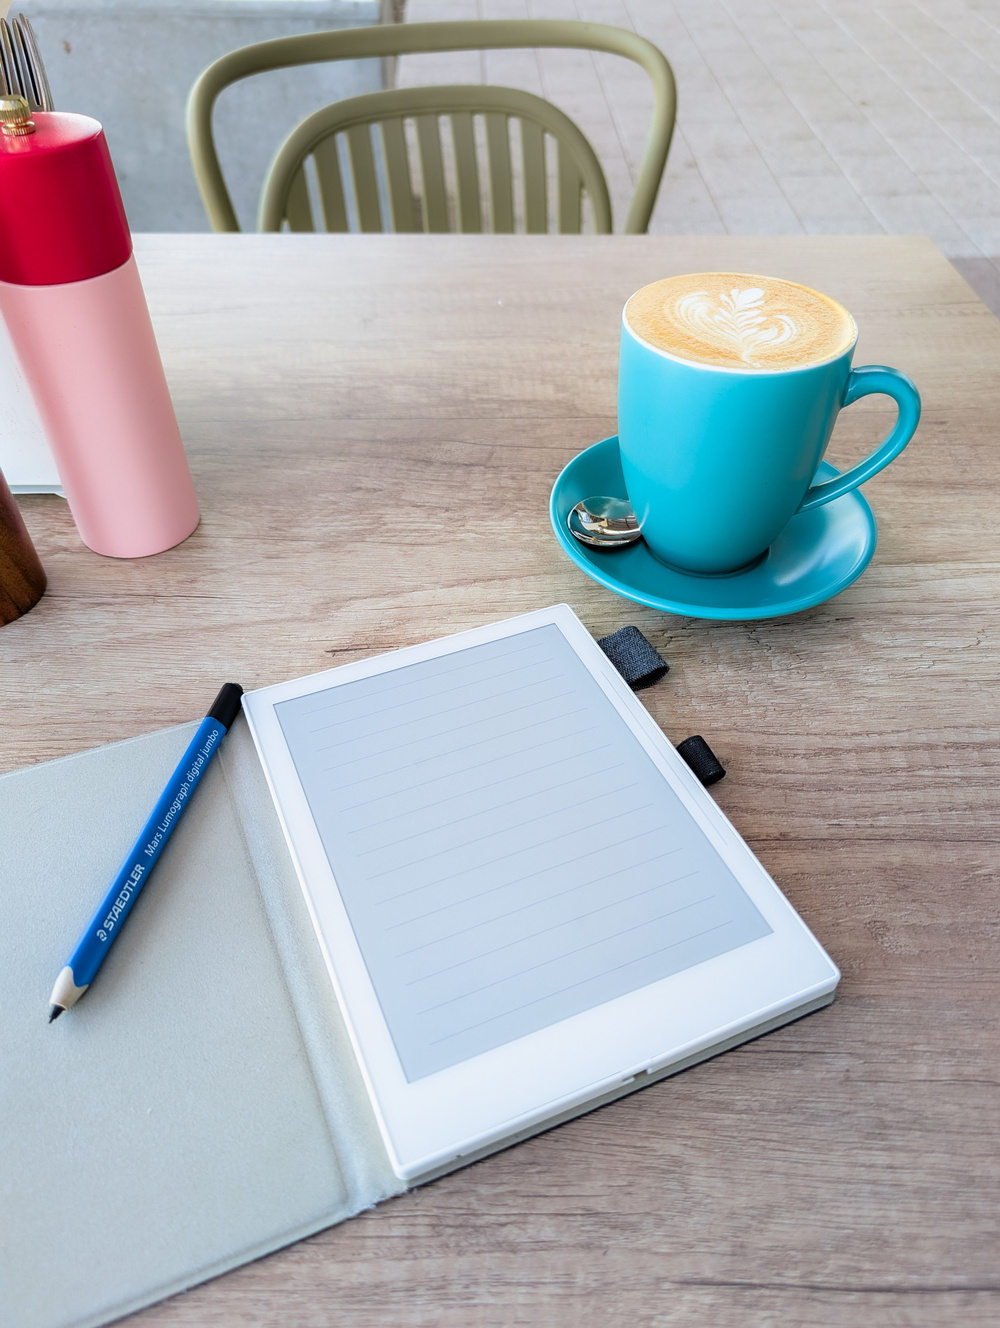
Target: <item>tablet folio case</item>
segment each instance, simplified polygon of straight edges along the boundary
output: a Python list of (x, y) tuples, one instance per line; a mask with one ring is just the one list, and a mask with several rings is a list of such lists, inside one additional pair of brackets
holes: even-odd
[[(134, 907), (135, 917), (110, 952), (80, 1011), (47, 1023), (50, 985), (198, 725), (194, 722), (0, 776), (0, 1122), (5, 1151), (0, 1171), (0, 1319), (20, 1328), (87, 1328), (110, 1321), (327, 1227), (406, 1189), (391, 1167), (248, 728), (239, 717)], [(643, 1076), (650, 1084), (830, 1002), (831, 990)], [(631, 1079), (544, 1122), (549, 1127), (639, 1088)], [(447, 1166), (446, 1171), (538, 1132), (537, 1123)]]
[(238, 718), (119, 939), (79, 1012), (47, 1025), (48, 990), (117, 864), (198, 725), (189, 724), (0, 776), (0, 1109), (5, 1157), (0, 1172), (0, 1300), (3, 1320), (22, 1328), (81, 1328), (106, 1322), (333, 1224), (404, 1188), (391, 1169), (248, 730)]

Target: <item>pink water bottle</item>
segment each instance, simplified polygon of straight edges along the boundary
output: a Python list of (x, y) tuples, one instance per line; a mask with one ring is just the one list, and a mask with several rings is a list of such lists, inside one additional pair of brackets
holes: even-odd
[(200, 521), (197, 501), (132, 250), (131, 236), (101, 124), (83, 115), (30, 111), (22, 98), (2, 97), (0, 101), (0, 308), (45, 429), (73, 517), (84, 542), (95, 552), (119, 558), (141, 557), (166, 550), (189, 536)]

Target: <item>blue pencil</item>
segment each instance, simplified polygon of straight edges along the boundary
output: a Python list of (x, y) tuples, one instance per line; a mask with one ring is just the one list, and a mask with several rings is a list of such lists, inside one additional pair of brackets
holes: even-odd
[(191, 798), (194, 791), (241, 707), (242, 688), (236, 683), (227, 683), (222, 688), (170, 778), (163, 792), (73, 953), (57, 979), (50, 998), (49, 1023), (76, 1003), (91, 984)]

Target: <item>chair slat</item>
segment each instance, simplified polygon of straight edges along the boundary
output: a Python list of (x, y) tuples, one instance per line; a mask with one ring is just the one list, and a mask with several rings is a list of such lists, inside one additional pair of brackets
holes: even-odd
[(472, 113), (454, 111), (451, 115), (452, 138), (454, 145), (457, 183), (458, 231), (468, 233), (481, 233), (483, 228), (480, 195), (480, 185)]
[(424, 213), (427, 232), (432, 233), (447, 233), (450, 229), (442, 149), (441, 150), (439, 116), (435, 114), (415, 116), (422, 174)]
[(420, 229), (414, 204), (413, 188), (403, 118), (391, 118), (381, 122), (383, 141), (393, 225), (396, 232), (414, 232)]
[(526, 231), (532, 234), (545, 234), (548, 228), (547, 203), (547, 190), (544, 141), (544, 135), (540, 125), (521, 119), (521, 136), (523, 163)]
[(349, 228), (336, 137), (332, 135), (317, 145), (312, 155), (316, 169), (325, 226), (327, 232), (347, 232)]
[(559, 231), (564, 234), (580, 234), (582, 224), (581, 201), (583, 182), (573, 157), (561, 140), (558, 147)]
[(484, 116), (486, 129), (490, 179), (490, 212), (491, 230), (495, 233), (514, 233), (513, 199), (510, 149), (508, 131), (508, 117), (502, 113), (489, 113)]
[(350, 127), (347, 132), (359, 225), (361, 232), (381, 232), (382, 224), (371, 139), (371, 129), (369, 124), (361, 124)]
[[(346, 223), (337, 189), (346, 197), (346, 209), (354, 226), (349, 177), (353, 175), (361, 230), (370, 231), (393, 227), (402, 230), (515, 232), (576, 231), (592, 211), (594, 232), (610, 234), (612, 217), (606, 182), (595, 152), (577, 126), (556, 106), (522, 90), (482, 85), (393, 89), (346, 99), (309, 115), (288, 137), (273, 162), (261, 199), (257, 224), (269, 232), (285, 226), (288, 189), (304, 158), (313, 155), (327, 190), (323, 206), (329, 215), (328, 230)], [(323, 141), (337, 138), (342, 165), (338, 166), (332, 148), (320, 150)], [(520, 123), (518, 151), (511, 147), (511, 121)], [(547, 139), (551, 136), (558, 144), (558, 158), (550, 161)], [(489, 208), (482, 201), (484, 172), (488, 182)], [(323, 217), (314, 199), (315, 223), (322, 226)], [(373, 131), (380, 134), (377, 154), (372, 141)], [(591, 206), (582, 205), (584, 192)]]
[(294, 232), (313, 232), (315, 228), (311, 204), (309, 197), (304, 167), (300, 167), (293, 178), (289, 190), (285, 210), (285, 215), (289, 223), (290, 230)]

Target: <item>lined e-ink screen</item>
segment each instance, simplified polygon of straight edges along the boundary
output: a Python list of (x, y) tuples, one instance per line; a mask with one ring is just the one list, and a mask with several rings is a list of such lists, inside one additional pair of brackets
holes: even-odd
[(406, 1076), (411, 1082), (761, 938), (770, 928), (556, 625), (548, 625), (275, 705), (279, 721)]

